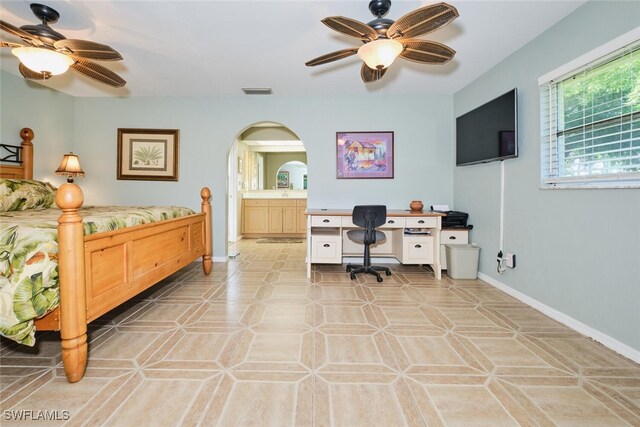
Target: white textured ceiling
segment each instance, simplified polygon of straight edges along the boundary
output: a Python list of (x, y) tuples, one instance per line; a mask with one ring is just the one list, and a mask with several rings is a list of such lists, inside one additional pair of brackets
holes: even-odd
[[(37, 0), (59, 11), (61, 18), (51, 27), (71, 39), (85, 39), (109, 45), (121, 53), (125, 61), (100, 63), (121, 75), (128, 82), (124, 88), (115, 89), (96, 83), (74, 71), (52, 78), (43, 84), (74, 96), (195, 96), (242, 95), (241, 87), (272, 87), (274, 95), (314, 96), (379, 94), (448, 94), (455, 93), (580, 6), (584, 1), (505, 0), (501, 1), (465, 0), (448, 2), (458, 9), (460, 17), (450, 25), (421, 38), (442, 42), (457, 51), (454, 60), (443, 66), (422, 65), (398, 59), (380, 82), (365, 85), (360, 78), (360, 61), (356, 56), (312, 68), (303, 65), (308, 60), (329, 52), (359, 45), (359, 41), (334, 32), (319, 21), (326, 16), (346, 16), (366, 23), (374, 18), (368, 10), (368, 0), (348, 1), (242, 1), (57, 1)], [(29, 8), (29, 1), (4, 0), (0, 3), (1, 19), (17, 26), (39, 23)], [(387, 18), (394, 20), (417, 8), (435, 2), (394, 0)], [(1, 68), (18, 76), (17, 60), (6, 47), (0, 50)], [(14, 36), (4, 33), (1, 40), (19, 42)]]

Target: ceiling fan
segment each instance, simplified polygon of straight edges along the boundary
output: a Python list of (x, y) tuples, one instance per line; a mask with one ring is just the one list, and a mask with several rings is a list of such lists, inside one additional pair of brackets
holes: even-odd
[(48, 24), (57, 22), (60, 16), (56, 10), (42, 4), (32, 3), (30, 7), (34, 14), (41, 20), (42, 24), (17, 27), (4, 21), (0, 20), (0, 29), (20, 38), (30, 46), (0, 40), (0, 47), (7, 47), (12, 48), (12, 53), (20, 59), (19, 70), (24, 78), (35, 80), (44, 80), (67, 71), (69, 67), (88, 77), (113, 87), (121, 87), (126, 84), (125, 80), (112, 71), (91, 60), (107, 60), (111, 61), (122, 60), (121, 55), (111, 47), (90, 41), (67, 39), (61, 34), (53, 30)]
[(377, 81), (384, 75), (388, 67), (398, 56), (411, 61), (426, 64), (443, 64), (451, 60), (455, 54), (454, 50), (438, 42), (416, 39), (415, 37), (430, 33), (450, 23), (459, 16), (456, 8), (444, 2), (426, 6), (415, 10), (403, 16), (396, 21), (383, 18), (387, 13), (391, 5), (391, 0), (370, 0), (369, 10), (377, 18), (366, 24), (346, 17), (338, 16), (327, 17), (321, 21), (330, 28), (342, 34), (360, 39), (365, 44), (361, 47), (344, 49), (326, 54), (306, 62), (306, 66), (314, 66), (331, 62), (357, 54), (364, 62), (361, 69), (361, 78), (366, 83)]

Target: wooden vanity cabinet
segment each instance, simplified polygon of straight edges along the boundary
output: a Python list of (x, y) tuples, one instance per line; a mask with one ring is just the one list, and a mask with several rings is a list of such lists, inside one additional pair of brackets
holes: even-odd
[(286, 236), (303, 237), (306, 233), (306, 218), (304, 214), (306, 207), (306, 199), (243, 199), (243, 236), (249, 238), (276, 236)]
[(264, 234), (269, 233), (269, 209), (268, 200), (258, 199), (245, 199), (243, 202), (242, 217), (243, 215), (243, 233), (252, 234)]

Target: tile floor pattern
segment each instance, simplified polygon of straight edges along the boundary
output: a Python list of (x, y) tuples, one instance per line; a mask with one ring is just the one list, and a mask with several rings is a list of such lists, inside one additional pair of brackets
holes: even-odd
[[(227, 263), (214, 264), (212, 275), (204, 277), (199, 264), (193, 264), (126, 305), (96, 321), (90, 328), (90, 360), (85, 378), (77, 384), (67, 384), (60, 365), (60, 343), (54, 334), (41, 334), (34, 350), (1, 340), (1, 395), (2, 425), (171, 426), (181, 425), (260, 426), (512, 426), (640, 426), (640, 366), (552, 320), (480, 281), (435, 280), (432, 273), (422, 268), (393, 265), (394, 274), (379, 285), (371, 276), (351, 282), (341, 266), (315, 267), (312, 280), (305, 279), (305, 244), (261, 244), (244, 240), (237, 246), (241, 255)], [(6, 411), (21, 410), (67, 411), (71, 419), (45, 422), (8, 422)]]

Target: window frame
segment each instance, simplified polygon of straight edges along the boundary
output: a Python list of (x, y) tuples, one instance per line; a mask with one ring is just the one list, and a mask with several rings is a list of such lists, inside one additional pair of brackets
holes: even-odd
[[(540, 153), (540, 185), (541, 189), (610, 188), (640, 188), (640, 173), (633, 172), (569, 177), (558, 176), (557, 169), (560, 162), (557, 144), (557, 121), (551, 119), (557, 117), (557, 102), (551, 100), (557, 97), (557, 84), (568, 78), (578, 75), (588, 69), (598, 67), (621, 55), (621, 52), (630, 48), (636, 49), (640, 47), (640, 26), (633, 30), (581, 56), (542, 76), (538, 80), (540, 95), (540, 134), (541, 138)], [(632, 121), (639, 112), (630, 113)]]

